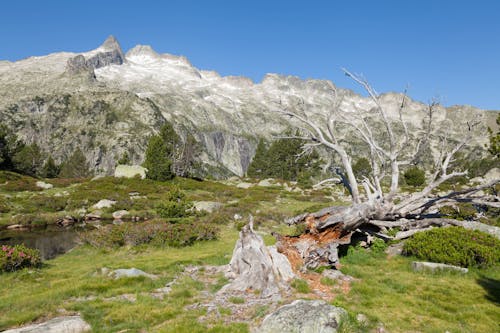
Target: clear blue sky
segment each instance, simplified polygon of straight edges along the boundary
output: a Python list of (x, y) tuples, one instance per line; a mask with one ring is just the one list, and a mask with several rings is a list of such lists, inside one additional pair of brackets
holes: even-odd
[(438, 96), (445, 105), (468, 104), (487, 109), (500, 109), (500, 1), (467, 0), (363, 1), (305, 1), (262, 1), (258, 0), (238, 1), (201, 0), (197, 1), (130, 1), (10, 0), (0, 4), (0, 60), (16, 60), (33, 55), (42, 55), (62, 50), (79, 52), (95, 48), (111, 33), (116, 36), (125, 51), (137, 44), (150, 44), (157, 52), (184, 55), (198, 68), (215, 70), (224, 75), (245, 75), (258, 83), (267, 72), (296, 75), (302, 78), (326, 78), (343, 87), (358, 89), (341, 73), (341, 67), (363, 74), (379, 92), (402, 91), (409, 84), (409, 93), (413, 98), (425, 102)]

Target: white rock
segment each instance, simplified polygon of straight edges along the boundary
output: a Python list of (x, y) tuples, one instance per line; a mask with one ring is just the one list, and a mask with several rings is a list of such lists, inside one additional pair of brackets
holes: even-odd
[(121, 219), (125, 216), (130, 214), (129, 213), (127, 210), (118, 210), (120, 211), (116, 211), (112, 213), (113, 218), (116, 219)]
[(440, 263), (424, 262), (414, 262), (416, 261), (412, 262), (412, 267), (414, 271), (418, 271), (429, 270), (433, 272), (447, 270), (455, 271), (463, 273), (467, 273), (469, 269), (451, 265), (444, 264)]
[(119, 177), (132, 178), (138, 175), (142, 178), (140, 179), (145, 179), (146, 177), (146, 173), (147, 169), (141, 166), (137, 165), (118, 165), (115, 170), (114, 177)]
[(242, 219), (242, 216), (240, 214), (236, 213), (235, 215), (234, 213), (233, 219), (237, 221)]
[(246, 189), (247, 189), (254, 186), (254, 184), (245, 182), (241, 182), (236, 185), (237, 188)]
[(2, 333), (74, 333), (89, 332), (91, 329), (90, 325), (83, 320), (80, 316), (65, 316), (61, 317), (57, 317), (43, 323), (30, 325), (15, 329), (7, 330)]
[(330, 305), (327, 302), (318, 300), (313, 301), (303, 300), (296, 300), (293, 303), (283, 306), (276, 311), (265, 318), (258, 332), (263, 333), (289, 332), (306, 333), (335, 333), (341, 322), (348, 314), (344, 309)]
[(147, 278), (154, 279), (152, 280), (159, 278), (153, 274), (149, 274), (141, 270), (135, 268), (131, 268), (129, 269), (118, 269), (114, 270), (107, 274), (109, 276), (115, 278), (113, 279), (126, 278), (130, 278), (143, 276)]
[(498, 168), (493, 168), (489, 170), (484, 176), (485, 183), (487, 183), (495, 180), (499, 180), (500, 178), (500, 169)]
[(219, 209), (222, 207), (222, 204), (218, 202), (208, 201), (197, 201), (192, 204), (195, 206), (193, 206), (196, 211), (205, 211), (209, 213), (210, 213)]
[(53, 185), (52, 184), (46, 183), (42, 181), (37, 181), (36, 184), (37, 187), (44, 189), (49, 189), (53, 188)]
[(101, 200), (92, 206), (92, 208), (99, 209), (105, 208), (109, 208), (116, 204), (116, 201), (105, 199), (103, 199)]
[(273, 179), (269, 178), (270, 179), (265, 179), (260, 181), (257, 185), (263, 187), (269, 187), (275, 185), (274, 183), (273, 185)]

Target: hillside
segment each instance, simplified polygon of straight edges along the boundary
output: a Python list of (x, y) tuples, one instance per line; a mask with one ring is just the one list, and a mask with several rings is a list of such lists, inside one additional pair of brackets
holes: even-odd
[[(0, 61), (0, 119), (15, 131), (22, 140), (28, 143), (35, 142), (60, 162), (78, 147), (84, 152), (93, 169), (99, 173), (112, 174), (117, 158), (126, 150), (134, 163), (141, 163), (149, 135), (157, 131), (165, 120), (171, 121), (179, 134), (185, 138), (190, 132), (200, 144), (203, 150), (199, 157), (203, 163), (203, 174), (218, 177), (244, 174), (254, 154), (259, 138), (271, 139), (289, 127), (287, 120), (272, 110), (283, 108), (305, 113), (314, 118), (326, 117), (333, 104), (332, 82), (323, 80), (302, 80), (296, 77), (268, 73), (259, 84), (243, 77), (222, 77), (216, 72), (197, 69), (184, 57), (156, 53), (151, 47), (138, 45), (124, 54), (115, 38), (111, 36), (97, 49), (79, 54), (64, 52), (30, 58), (14, 62)], [(483, 124), (494, 123), (495, 114), (468, 106), (455, 106), (450, 108), (438, 107), (436, 115), (438, 125), (435, 130), (446, 128), (452, 138), (459, 138), (465, 121), (476, 116), (484, 117)], [(372, 109), (375, 105), (371, 100), (345, 89), (335, 88), (343, 97), (340, 107), (348, 111)], [(414, 133), (423, 129), (423, 120), (427, 105), (407, 99), (404, 115)], [(392, 93), (382, 95), (381, 101), (394, 118), (403, 95)], [(487, 133), (483, 125), (472, 146), (483, 146), (487, 139)], [(357, 141), (347, 129), (344, 136), (347, 141)]]

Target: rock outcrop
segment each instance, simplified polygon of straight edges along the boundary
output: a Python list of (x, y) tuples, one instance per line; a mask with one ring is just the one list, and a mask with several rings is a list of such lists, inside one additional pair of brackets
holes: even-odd
[(43, 323), (31, 325), (9, 330), (4, 331), (3, 333), (77, 333), (90, 332), (91, 328), (89, 324), (84, 321), (80, 316), (64, 316), (62, 317), (57, 317)]
[(273, 313), (267, 316), (258, 330), (261, 333), (273, 333), (277, 332), (286, 333), (335, 333), (344, 317), (347, 316), (347, 312), (342, 308), (333, 306), (324, 301), (318, 301), (296, 300), (293, 303), (283, 306)]

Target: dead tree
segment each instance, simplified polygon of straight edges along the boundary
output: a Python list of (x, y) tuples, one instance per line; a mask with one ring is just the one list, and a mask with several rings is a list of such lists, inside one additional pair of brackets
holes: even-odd
[[(291, 122), (303, 132), (301, 138), (306, 142), (304, 149), (322, 147), (336, 155), (341, 164), (339, 175), (349, 187), (353, 205), (346, 207), (331, 207), (315, 213), (301, 215), (287, 220), (288, 224), (306, 224), (305, 233), (298, 237), (282, 237), (278, 243), (281, 252), (300, 257), (305, 267), (314, 268), (320, 265), (335, 264), (337, 259), (337, 245), (349, 243), (352, 233), (368, 226), (379, 227), (378, 236), (383, 236), (386, 228), (406, 226), (408, 231), (426, 228), (430, 225), (459, 224), (458, 222), (444, 221), (428, 220), (426, 213), (443, 202), (470, 196), (482, 189), (494, 186), (499, 180), (460, 192), (452, 192), (442, 196), (437, 196), (432, 192), (441, 185), (454, 177), (466, 175), (467, 170), (451, 170), (452, 163), (457, 153), (469, 143), (479, 123), (479, 119), (472, 119), (464, 123), (461, 139), (453, 141), (445, 129), (434, 128), (434, 115), (437, 104), (432, 102), (427, 109), (423, 129), (411, 134), (405, 115), (407, 99), (404, 94), (396, 114), (390, 114), (382, 104), (378, 95), (365, 79), (344, 69), (345, 74), (363, 87), (368, 94), (374, 106), (371, 110), (345, 110), (342, 105), (342, 97), (332, 85), (332, 90), (335, 100), (329, 115), (323, 119), (311, 117), (304, 102), (300, 102), (298, 107), (291, 110), (280, 104), (275, 111), (290, 118)], [(430, 136), (440, 144), (433, 149), (439, 151), (433, 170), (424, 189), (418, 192), (407, 195), (400, 194), (400, 170), (402, 166), (413, 164), (422, 154), (423, 146), (430, 148)], [(365, 145), (371, 166), (371, 174), (361, 180), (357, 179), (353, 171), (349, 143), (339, 136), (339, 126), (349, 127)], [(499, 202), (496, 194), (492, 200)], [(411, 221), (402, 225), (400, 221)], [(414, 231), (405, 234), (410, 236)]]

